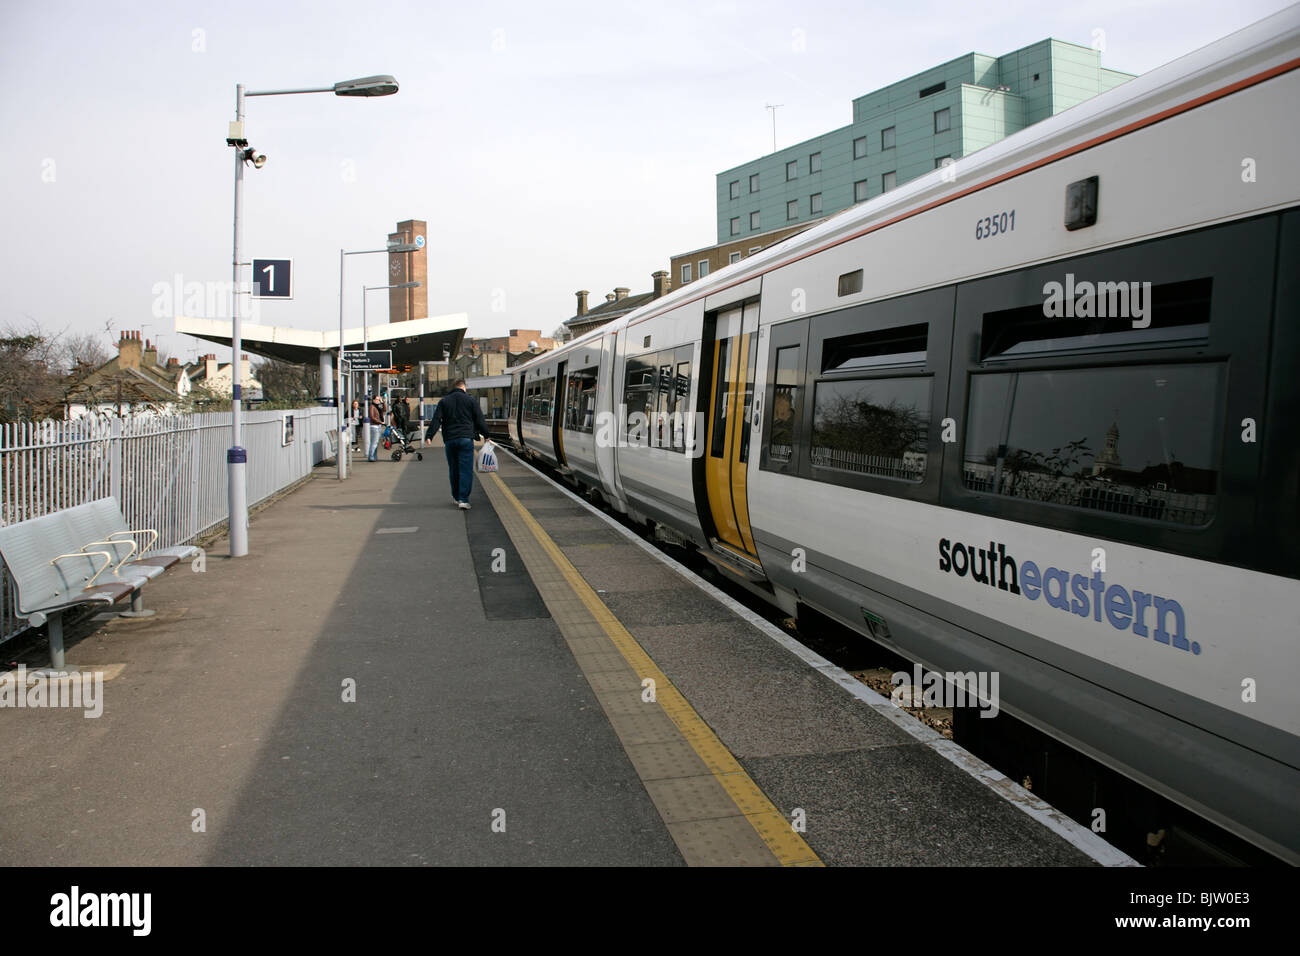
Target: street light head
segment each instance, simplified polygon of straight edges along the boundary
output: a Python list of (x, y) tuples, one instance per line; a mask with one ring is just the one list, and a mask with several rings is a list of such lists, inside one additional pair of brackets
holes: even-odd
[(382, 96), (394, 94), (399, 90), (398, 82), (390, 75), (379, 75), (338, 82), (334, 85), (333, 92), (339, 96)]

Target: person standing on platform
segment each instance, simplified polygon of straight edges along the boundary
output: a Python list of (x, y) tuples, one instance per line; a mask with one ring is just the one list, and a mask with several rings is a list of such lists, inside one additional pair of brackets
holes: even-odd
[(487, 437), (487, 425), (477, 400), (467, 394), (465, 379), (459, 379), (454, 382), (452, 390), (436, 406), (425, 436), (426, 445), (442, 429), (453, 501), (464, 511), (470, 508), (468, 500), (473, 486), (474, 444), (478, 436)]
[(383, 400), (379, 395), (375, 395), (369, 404), (369, 438), (367, 450), (367, 461), (377, 461), (377, 452), (386, 420), (386, 410)]
[(406, 398), (396, 399), (392, 404), (392, 409), (393, 425), (402, 440), (405, 441), (406, 431), (410, 416), (410, 410)]

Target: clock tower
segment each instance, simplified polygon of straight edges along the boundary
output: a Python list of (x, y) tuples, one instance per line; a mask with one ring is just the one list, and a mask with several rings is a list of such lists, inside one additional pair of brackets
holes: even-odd
[(389, 314), (391, 322), (428, 318), (427, 235), (427, 222), (420, 220), (408, 220), (397, 223), (396, 230), (388, 235), (389, 242), (418, 243), (421, 247), (416, 252), (389, 253), (388, 284), (393, 285), (408, 282), (420, 282), (419, 287), (406, 289), (390, 289)]

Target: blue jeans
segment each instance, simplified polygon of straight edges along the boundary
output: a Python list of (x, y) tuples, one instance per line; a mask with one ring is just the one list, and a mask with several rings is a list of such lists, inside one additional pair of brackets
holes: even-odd
[(383, 425), (376, 425), (371, 422), (370, 427), (369, 441), (367, 447), (367, 458), (370, 460), (377, 460), (377, 454), (383, 430)]
[(448, 466), (452, 497), (459, 502), (467, 502), (473, 485), (474, 445), (472, 438), (459, 438), (455, 439), (444, 439), (445, 450)]

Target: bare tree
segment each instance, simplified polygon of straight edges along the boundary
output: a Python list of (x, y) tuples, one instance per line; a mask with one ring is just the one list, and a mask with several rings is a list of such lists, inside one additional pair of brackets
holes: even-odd
[(62, 364), (57, 334), (52, 336), (42, 330), (34, 319), (29, 319), (29, 325), (21, 328), (9, 322), (0, 333), (0, 421), (7, 422), (45, 418), (59, 410), (62, 404)]
[(92, 370), (101, 367), (110, 357), (110, 352), (95, 333), (84, 333), (68, 336), (62, 340), (62, 366), (75, 375), (79, 369)]

